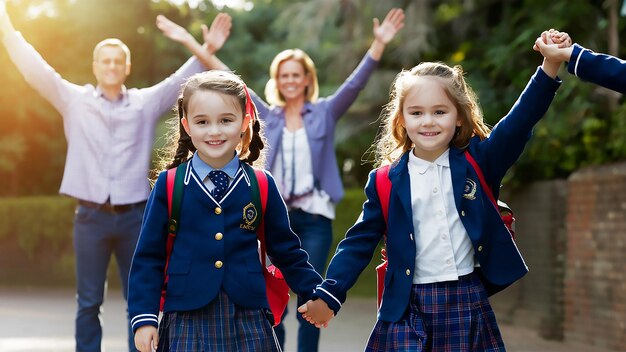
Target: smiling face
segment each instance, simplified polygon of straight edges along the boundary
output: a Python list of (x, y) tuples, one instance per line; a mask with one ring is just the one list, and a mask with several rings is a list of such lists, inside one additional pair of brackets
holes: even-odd
[(455, 134), (456, 128), (462, 126), (459, 118), (457, 109), (446, 93), (441, 83), (437, 78), (426, 76), (415, 77), (411, 87), (407, 90), (402, 109), (402, 124), (414, 145), (414, 154), (419, 158), (430, 161), (436, 160), (448, 147)]
[(277, 87), (284, 100), (287, 102), (297, 99), (301, 99), (306, 97), (306, 89), (309, 84), (309, 78), (302, 64), (298, 61), (291, 59), (282, 62), (279, 66), (277, 74)]
[(94, 54), (94, 60), (92, 66), (94, 75), (99, 86), (106, 89), (111, 88), (120, 88), (124, 83), (130, 72), (130, 63), (127, 59), (126, 54), (123, 49), (117, 46), (107, 45), (99, 48), (97, 50)]
[(213, 168), (219, 169), (225, 166), (234, 156), (237, 147), (241, 140), (241, 133), (245, 131), (249, 122), (249, 117), (244, 118), (241, 106), (235, 97), (210, 90), (197, 90), (189, 99), (185, 116), (181, 119), (184, 129), (191, 138), (193, 144), (196, 148), (201, 159)]

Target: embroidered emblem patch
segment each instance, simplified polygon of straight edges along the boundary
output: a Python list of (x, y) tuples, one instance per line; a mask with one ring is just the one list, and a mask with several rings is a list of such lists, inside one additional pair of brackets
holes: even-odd
[(255, 208), (254, 204), (250, 203), (244, 207), (243, 210), (243, 221), (244, 223), (239, 227), (253, 231), (257, 228), (251, 225), (255, 222), (256, 218), (257, 220), (258, 212), (256, 208)]
[(476, 199), (475, 195), (477, 190), (477, 185), (475, 181), (469, 178), (466, 178), (466, 180), (464, 188), (464, 192), (463, 197), (469, 200), (474, 200)]

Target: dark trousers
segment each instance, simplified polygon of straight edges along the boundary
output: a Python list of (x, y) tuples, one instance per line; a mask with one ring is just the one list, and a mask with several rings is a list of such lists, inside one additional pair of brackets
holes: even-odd
[[(139, 236), (145, 203), (141, 204), (123, 212), (114, 212), (104, 209), (79, 205), (75, 213), (73, 241), (76, 260), (77, 302), (78, 306), (75, 323), (76, 351), (87, 352), (101, 351), (102, 330), (101, 321), (101, 311), (106, 289), (106, 275), (111, 256), (115, 255), (122, 286), (123, 298), (127, 300), (128, 277), (133, 254)], [(129, 325), (128, 345), (130, 351), (136, 351), (134, 347), (134, 337)]]

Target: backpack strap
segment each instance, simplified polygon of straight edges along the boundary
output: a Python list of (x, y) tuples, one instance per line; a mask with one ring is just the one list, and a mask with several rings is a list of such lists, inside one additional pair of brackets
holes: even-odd
[(467, 149), (464, 153), (468, 162), (471, 164), (479, 179), (481, 186), (494, 206), (498, 209), (498, 204), (493, 194), (491, 189), (487, 183), (481, 170), (479, 166), (475, 160), (471, 155)]
[(165, 301), (165, 288), (169, 280), (167, 272), (174, 243), (179, 227), (180, 208), (181, 207), (184, 183), (184, 179), (186, 168), (186, 162), (177, 167), (167, 170), (166, 181), (166, 185), (168, 213), (168, 233), (166, 247), (166, 261), (164, 269), (164, 282), (162, 288), (162, 293), (160, 307), (162, 312)]
[(464, 153), (467, 160), (472, 166), (478, 177), (481, 185), (493, 205), (498, 212), (510, 234), (515, 241), (515, 232), (513, 229), (512, 225), (515, 220), (513, 213), (506, 203), (496, 200), (493, 194), (491, 189), (487, 183), (481, 170), (479, 166), (475, 160), (471, 155), (467, 149)]
[[(389, 206), (391, 187), (391, 182), (388, 177), (390, 166), (389, 164), (380, 167), (376, 171), (375, 179), (376, 185), (376, 189), (377, 193), (381, 206), (381, 208), (385, 222), (386, 227), (388, 223), (388, 216)], [(383, 248), (381, 251), (383, 261), (386, 261), (386, 250), (387, 249)], [(386, 246), (386, 239), (387, 231), (385, 231), (384, 238), (384, 247)]]
[(177, 234), (179, 226), (180, 209), (181, 207), (184, 182), (185, 167), (182, 167), (181, 172), (177, 172), (180, 168), (180, 166), (185, 166), (187, 164), (182, 164), (178, 167), (167, 170), (167, 189), (168, 211), (168, 236), (166, 248), (166, 252), (167, 256), (165, 270), (166, 272), (168, 266), (175, 238)]
[(266, 266), (266, 250), (264, 224), (264, 216), (267, 203), (268, 193), (268, 181), (267, 176), (263, 170), (253, 168), (253, 167), (245, 163), (242, 164), (250, 179), (252, 196), (252, 202), (259, 213), (252, 225), (256, 227), (257, 236), (259, 240), (261, 249), (261, 260), (264, 267)]
[(387, 223), (388, 219), (388, 213), (389, 203), (391, 188), (391, 182), (388, 177), (390, 165), (385, 165), (376, 170), (376, 188), (382, 211), (385, 222)]

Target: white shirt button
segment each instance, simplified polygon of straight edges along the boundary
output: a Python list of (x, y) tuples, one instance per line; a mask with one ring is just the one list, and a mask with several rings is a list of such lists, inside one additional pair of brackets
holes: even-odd
[(436, 194), (438, 192), (438, 188), (436, 187), (434, 187), (432, 191), (432, 192)]

